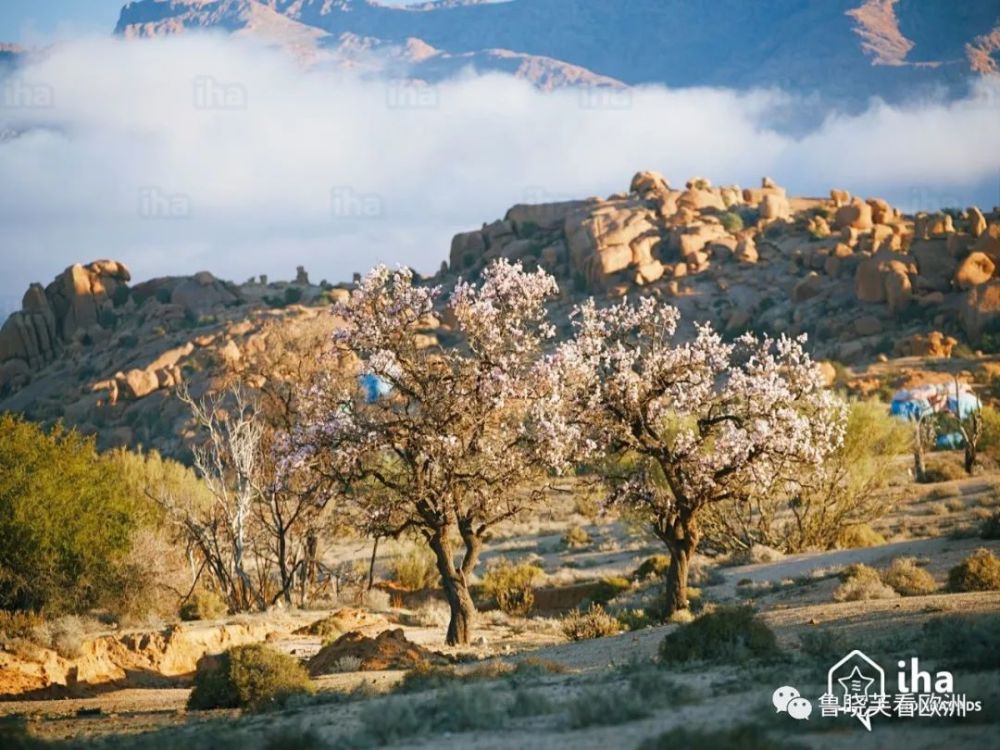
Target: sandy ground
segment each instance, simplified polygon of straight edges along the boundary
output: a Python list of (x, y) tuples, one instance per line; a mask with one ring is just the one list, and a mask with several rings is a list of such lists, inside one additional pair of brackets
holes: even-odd
[[(883, 567), (898, 556), (916, 557), (941, 584), (951, 567), (981, 545), (1000, 553), (1000, 543), (953, 533), (974, 523), (976, 509), (997, 507), (995, 476), (950, 482), (911, 493), (886, 523), (929, 532), (876, 547), (794, 555), (773, 562), (718, 568), (717, 580), (700, 588), (705, 602), (751, 602), (774, 631), (787, 654), (800, 654), (800, 636), (811, 629), (829, 628), (853, 647), (863, 648), (889, 634), (904, 638), (916, 633), (929, 618), (957, 613), (1000, 613), (1000, 592), (946, 594), (873, 601), (834, 603), (830, 597), (838, 582), (835, 573), (853, 562)], [(792, 679), (817, 687), (824, 678), (820, 666), (805, 674), (801, 658), (792, 665), (769, 670), (716, 667), (677, 671), (676, 680), (694, 688), (702, 698), (688, 705), (669, 705), (645, 717), (609, 726), (572, 727), (564, 709), (515, 721), (498, 731), (419, 736), (394, 746), (420, 748), (561, 748), (605, 750), (636, 747), (640, 741), (676, 726), (709, 728), (731, 722), (763, 722), (772, 730), (812, 748), (938, 748), (995, 747), (997, 724), (952, 723), (909, 726), (901, 721), (870, 734), (852, 723), (821, 732), (821, 721), (809, 727), (775, 718), (769, 695), (778, 684)], [(246, 738), (246, 750), (256, 750), (266, 733), (277, 727), (312, 730), (328, 742), (360, 728), (365, 704), (384, 700), (387, 707), (413, 697), (389, 695), (345, 703), (312, 705), (307, 708), (259, 716), (240, 716), (238, 712), (186, 713), (187, 689), (123, 688), (84, 698), (0, 702), (0, 715), (27, 716), (31, 733), (49, 738), (123, 734), (119, 747), (130, 746), (124, 735), (183, 727), (201, 732), (200, 723), (229, 717), (233, 731)], [(561, 664), (567, 673), (549, 675), (529, 687), (558, 706), (568, 706), (588, 689), (620, 696), (627, 689), (627, 664), (652, 661), (672, 624), (579, 643), (567, 643), (552, 618), (511, 618), (483, 612), (473, 647), (447, 649), (441, 626), (396, 624), (412, 620), (412, 612), (389, 611), (384, 613), (412, 641), (470, 662), (494, 658), (515, 662), (530, 656)], [(564, 513), (562, 522), (549, 519), (510, 529), (492, 542), (487, 557), (527, 558), (541, 565), (554, 584), (629, 574), (645, 557), (663, 551), (647, 541), (630, 539), (620, 523), (595, 523)], [(367, 682), (377, 693), (390, 693), (405, 673), (397, 671), (332, 674), (316, 680), (320, 692), (348, 692)], [(993, 717), (1000, 716), (1000, 682), (995, 671), (961, 676), (991, 702)], [(319, 637), (288, 636), (271, 645), (306, 660), (320, 648)], [(330, 610), (280, 612), (286, 630), (324, 618)], [(561, 538), (568, 526), (583, 526), (592, 542), (582, 549), (567, 549)], [(366, 560), (371, 550), (364, 545), (346, 545), (337, 552), (345, 560)], [(378, 558), (383, 571), (395, 550), (387, 549)], [(779, 673), (784, 668), (800, 671), (792, 677)]]

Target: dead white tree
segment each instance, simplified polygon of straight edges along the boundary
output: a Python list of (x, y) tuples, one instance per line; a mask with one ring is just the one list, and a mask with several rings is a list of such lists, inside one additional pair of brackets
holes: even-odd
[(264, 426), (257, 417), (258, 407), (255, 400), (238, 384), (217, 395), (195, 399), (185, 386), (178, 389), (178, 396), (188, 407), (202, 437), (192, 448), (194, 467), (214, 498), (211, 508), (195, 508), (166, 503), (168, 511), (176, 517), (187, 531), (191, 540), (201, 553), (234, 612), (264, 607), (265, 599), (259, 584), (255, 586), (249, 572), (248, 551), (251, 547), (253, 531), (253, 507), (259, 495), (257, 474), (261, 467)]

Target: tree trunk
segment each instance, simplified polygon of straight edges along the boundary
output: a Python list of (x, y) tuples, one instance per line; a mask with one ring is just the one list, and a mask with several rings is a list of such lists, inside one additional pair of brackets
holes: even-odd
[(471, 625), (475, 612), (475, 607), (468, 586), (464, 568), (469, 561), (469, 549), (461, 568), (456, 568), (449, 536), (449, 526), (435, 531), (428, 538), (429, 544), (435, 555), (438, 569), (442, 580), (442, 584), (450, 610), (450, 617), (446, 640), (448, 645), (467, 645), (470, 641)]
[(924, 451), (922, 441), (923, 435), (923, 431), (919, 421), (915, 429), (913, 447), (915, 480), (919, 483), (923, 483), (926, 478), (926, 467)]
[(965, 450), (964, 467), (967, 474), (972, 476), (976, 460), (976, 448), (975, 444), (967, 440), (965, 444)]
[(693, 514), (678, 515), (665, 529), (657, 529), (657, 534), (665, 542), (671, 557), (671, 564), (666, 573), (666, 582), (664, 619), (668, 620), (674, 613), (688, 608), (687, 590), (690, 560), (698, 544), (699, 532)]
[(373, 543), (372, 556), (371, 554), (368, 576), (367, 591), (372, 591), (374, 580), (374, 572), (379, 541), (379, 537), (375, 535)]

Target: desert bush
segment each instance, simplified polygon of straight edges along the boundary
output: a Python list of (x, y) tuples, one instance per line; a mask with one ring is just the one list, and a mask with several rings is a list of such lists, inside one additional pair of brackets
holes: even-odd
[(344, 655), (337, 660), (334, 666), (336, 672), (356, 672), (361, 668), (362, 660), (360, 657), (349, 655)]
[[(886, 463), (897, 455), (908, 452), (912, 442), (911, 430), (899, 420), (889, 416), (884, 405), (876, 401), (850, 403), (843, 442), (818, 470), (805, 477), (800, 491), (770, 493), (751, 509), (734, 501), (712, 504), (703, 517), (702, 528), (706, 546), (724, 553), (732, 553), (760, 544), (785, 553), (799, 552), (811, 548), (825, 549), (846, 545), (853, 540), (874, 544), (875, 537), (869, 534), (868, 523), (885, 515), (895, 503), (895, 497), (886, 489), (892, 473), (886, 471)], [(864, 532), (872, 541), (857, 536)]]
[(628, 579), (618, 576), (606, 576), (599, 581), (594, 590), (589, 596), (589, 601), (603, 606), (620, 594), (631, 589), (631, 583)]
[(52, 649), (65, 658), (72, 659), (79, 657), (88, 634), (96, 632), (101, 629), (100, 623), (93, 619), (74, 615), (67, 615), (43, 623), (35, 629), (33, 639), (36, 644)]
[(15, 639), (30, 639), (37, 628), (44, 623), (44, 618), (34, 612), (10, 611), (0, 610), (0, 646), (4, 642)]
[(958, 497), (947, 500), (945, 503), (946, 509), (950, 512), (960, 512), (966, 509), (966, 503), (961, 497)]
[(614, 612), (615, 617), (621, 625), (624, 630), (631, 631), (639, 630), (659, 624), (645, 609), (639, 608), (628, 608)]
[(392, 595), (387, 591), (377, 588), (363, 591), (362, 598), (362, 603), (369, 609), (376, 612), (387, 612), (394, 608), (392, 600)]
[[(978, 449), (995, 458), (1000, 457), (1000, 411), (990, 406), (984, 406), (981, 411), (982, 422), (983, 426), (982, 433), (978, 445)], [(991, 388), (997, 379), (991, 380)]]
[(895, 598), (899, 596), (897, 592), (883, 582), (878, 571), (864, 564), (855, 564), (847, 567), (841, 574), (842, 583), (833, 591), (833, 600), (839, 602)]
[(312, 684), (305, 669), (294, 657), (277, 652), (261, 644), (252, 644), (232, 648), (217, 657), (207, 657), (200, 663), (194, 679), (194, 688), (188, 699), (188, 708), (195, 710), (222, 708), (245, 708), (256, 711), (281, 706), (292, 696), (312, 692)]
[(652, 714), (653, 709), (646, 697), (632, 690), (622, 691), (614, 691), (603, 688), (588, 688), (568, 704), (568, 723), (571, 728), (576, 729), (599, 725), (617, 725), (645, 718)]
[(426, 691), (460, 683), (464, 684), (503, 679), (514, 685), (535, 681), (541, 677), (554, 674), (562, 674), (567, 671), (565, 667), (557, 662), (532, 657), (528, 657), (513, 664), (497, 660), (488, 661), (471, 669), (459, 670), (452, 666), (444, 667), (431, 665), (418, 667), (406, 673), (397, 688), (397, 692), (409, 693)]
[(739, 213), (733, 211), (729, 211), (719, 215), (718, 217), (721, 224), (726, 231), (731, 234), (736, 234), (744, 229), (744, 225), (742, 217)]
[(560, 624), (563, 634), (572, 641), (578, 641), (615, 635), (621, 631), (621, 625), (617, 619), (608, 613), (598, 604), (593, 604), (584, 612), (574, 610), (563, 617)]
[(815, 658), (824, 660), (834, 657), (839, 657), (846, 652), (844, 640), (839, 634), (828, 628), (822, 628), (813, 630), (806, 630), (799, 635), (799, 644), (804, 653)]
[(726, 662), (743, 662), (749, 659), (774, 657), (779, 653), (775, 634), (763, 621), (757, 618), (751, 607), (740, 606), (736, 607), (720, 607), (697, 618), (666, 636), (660, 645), (660, 658), (663, 663), (681, 663), (695, 661)]
[(428, 698), (401, 696), (367, 704), (361, 711), (360, 717), (363, 728), (346, 743), (348, 747), (363, 747), (382, 746), (404, 740), (412, 742), (414, 737), (432, 732), (436, 734), (494, 730), (508, 725), (513, 718), (547, 712), (551, 707), (542, 695), (533, 693), (522, 694), (519, 690), (501, 692), (487, 685), (465, 685), (460, 683), (447, 685)]
[(578, 526), (574, 526), (567, 529), (564, 533), (561, 539), (563, 545), (568, 548), (576, 549), (585, 547), (591, 544), (591, 538), (588, 532), (582, 527)]
[(412, 615), (412, 623), (424, 627), (446, 627), (448, 623), (450, 614), (447, 606), (440, 602), (434, 601), (428, 601), (421, 605)]
[(533, 583), (544, 575), (544, 571), (539, 567), (526, 562), (515, 564), (505, 559), (499, 559), (490, 565), (483, 579), (483, 591), (495, 600), (499, 608), (505, 613), (515, 615), (526, 615), (534, 605)]
[(214, 620), (224, 616), (228, 611), (226, 603), (214, 592), (206, 590), (197, 590), (180, 606), (179, 615), (182, 621)]
[(886, 538), (866, 523), (848, 525), (839, 531), (836, 540), (837, 546), (842, 549), (864, 548), (882, 545), (886, 543)]
[(0, 416), (0, 540), (0, 609), (43, 611), (50, 614), (77, 613), (99, 606), (115, 607), (121, 592), (121, 567), (130, 549), (133, 531), (145, 522), (150, 505), (129, 494), (112, 462), (97, 453), (94, 440), (57, 426), (49, 431), (9, 414)]
[(950, 569), (948, 577), (948, 589), (957, 592), (980, 591), (996, 590), (1000, 589), (1000, 560), (989, 549), (979, 548), (958, 565)]
[(852, 579), (857, 579), (867, 581), (880, 581), (881, 577), (878, 571), (874, 568), (862, 563), (854, 563), (847, 566), (837, 574), (842, 583)]
[(733, 565), (741, 565), (758, 564), (776, 562), (782, 560), (785, 556), (781, 551), (762, 544), (752, 544), (749, 548), (735, 552), (731, 557), (728, 562)]
[(951, 461), (946, 460), (942, 458), (934, 462), (925, 472), (923, 481), (926, 483), (938, 483), (963, 479), (967, 476), (962, 466)]
[(701, 729), (685, 727), (676, 727), (656, 737), (644, 740), (639, 746), (637, 750), (675, 750), (680, 747), (689, 750), (805, 750), (806, 746), (794, 741), (773, 738), (767, 735), (761, 727), (755, 724), (748, 724), (730, 728), (718, 729)]
[(980, 528), (980, 537), (987, 540), (1000, 539), (1000, 510), (996, 510), (982, 521)]
[(658, 578), (663, 576), (670, 565), (670, 556), (663, 554), (658, 554), (646, 558), (636, 569), (632, 574), (633, 580), (642, 581), (654, 577)]
[(1000, 639), (996, 638), (1000, 630), (1000, 615), (994, 614), (984, 615), (967, 615), (963, 614), (937, 617), (925, 623), (921, 631), (919, 650), (921, 656), (946, 660), (948, 664), (971, 669), (1000, 669)]
[(413, 591), (421, 590), (435, 587), (439, 583), (440, 577), (432, 551), (424, 544), (412, 544), (407, 547), (401, 549), (399, 554), (390, 562), (389, 576), (392, 580), (407, 589)]
[(925, 569), (917, 565), (915, 558), (909, 557), (895, 558), (889, 567), (882, 575), (882, 581), (903, 596), (917, 596), (932, 593), (937, 589), (937, 584), (931, 574)]

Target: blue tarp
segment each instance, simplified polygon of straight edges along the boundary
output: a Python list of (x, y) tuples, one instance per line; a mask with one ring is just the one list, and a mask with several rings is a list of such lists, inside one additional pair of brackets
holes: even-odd
[(957, 413), (963, 419), (982, 408), (981, 402), (976, 394), (965, 384), (946, 383), (920, 386), (912, 389), (904, 389), (897, 392), (893, 397), (890, 407), (890, 413), (894, 416), (904, 419), (912, 420), (935, 413)]
[(372, 373), (367, 373), (359, 376), (359, 384), (364, 392), (368, 403), (372, 403), (376, 401), (380, 398), (389, 394), (392, 389), (391, 385), (378, 376)]

